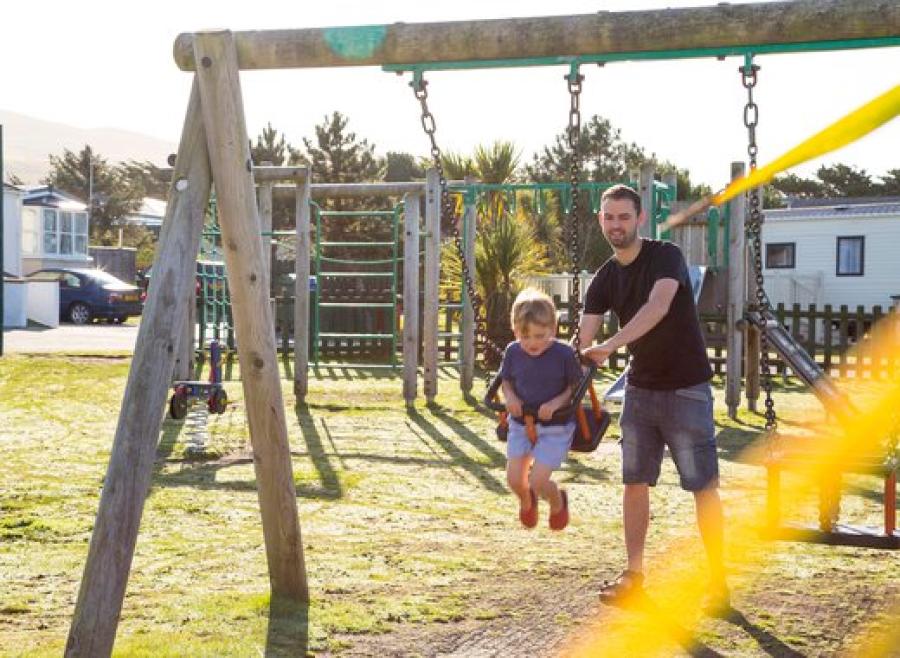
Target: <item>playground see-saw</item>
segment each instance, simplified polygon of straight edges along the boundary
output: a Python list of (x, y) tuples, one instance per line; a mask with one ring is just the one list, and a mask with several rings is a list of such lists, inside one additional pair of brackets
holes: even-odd
[[(725, 324), (719, 337), (727, 415), (736, 419), (744, 391), (749, 409), (765, 416), (765, 454), (758, 477), (767, 499), (761, 522), (765, 538), (855, 547), (872, 555), (896, 555), (900, 540), (896, 525), (897, 427), (885, 422), (869, 426), (865, 438), (824, 457), (823, 448), (852, 434), (863, 413), (779, 319), (764, 290), (760, 236), (764, 214), (758, 185), (709, 207), (682, 227), (666, 220), (676, 212), (676, 180), (645, 166), (622, 181), (588, 182), (581, 177), (577, 138), (581, 129), (581, 91), (618, 62), (718, 58), (734, 64), (734, 86), (748, 97), (743, 113), (734, 117), (734, 130), (746, 132), (749, 147), (730, 166), (731, 179), (740, 180), (774, 157), (757, 141), (756, 126), (762, 115), (752, 92), (766, 81), (760, 58), (770, 67), (795, 53), (900, 47), (900, 5), (879, 0), (801, 0), (562, 16), (242, 32), (206, 31), (180, 34), (174, 44), (175, 64), (193, 78), (148, 294), (65, 649), (66, 656), (103, 657), (112, 653), (163, 422), (163, 408), (183, 418), (190, 397), (219, 414), (227, 407), (219, 379), (196, 382), (193, 369), (214, 339), (224, 361), (239, 363), (272, 599), (308, 604), (317, 597), (307, 579), (307, 560), (329, 560), (327, 546), (305, 555), (279, 364), (287, 362), (297, 403), (314, 402), (309, 381), (327, 368), (377, 368), (396, 381), (396, 394), (411, 410), (420, 396), (434, 403), (445, 367), (457, 371), (461, 397), (484, 408), (479, 372), (489, 376), (501, 348), (490, 338), (474, 265), (478, 207), (485, 199), (501, 196), (513, 205), (525, 198), (536, 210), (552, 202), (562, 209), (571, 271), (563, 277), (561, 337), (566, 339), (578, 321), (587, 276), (582, 271), (578, 218), (596, 214), (604, 188), (625, 182), (638, 189), (648, 216), (644, 236), (679, 241), (689, 260), (699, 313), (724, 312)], [(371, 76), (408, 76), (408, 102), (421, 113), (421, 121), (394, 130), (418, 132), (433, 161), (424, 181), (351, 183), (313, 179), (307, 167), (253, 166), (238, 75), (245, 70), (345, 67), (371, 67)], [(455, 119), (429, 98), (429, 72), (507, 67), (559, 67), (560, 127), (567, 126), (572, 171), (568, 180), (492, 185), (473, 179), (448, 180), (442, 165), (441, 127)], [(795, 437), (778, 423), (775, 360), (819, 398), (830, 416), (830, 434)], [(598, 382), (590, 369), (583, 385), (586, 451), (594, 452), (617, 409), (623, 380)], [(842, 477), (856, 472), (877, 476), (883, 488), (870, 502), (883, 510), (878, 528), (847, 525), (841, 520)], [(782, 519), (787, 473), (811, 472), (810, 483), (820, 489), (818, 517), (799, 527)], [(861, 137), (900, 112), (895, 72), (885, 72), (886, 92), (852, 138)], [(898, 332), (885, 331), (886, 390), (896, 397)], [(294, 209), (294, 229), (273, 229), (273, 198), (290, 199)], [(693, 260), (686, 242), (698, 226), (707, 233), (702, 262)], [(293, 272), (273, 272), (272, 250), (293, 253)], [(372, 210), (342, 210), (336, 199), (377, 199)], [(453, 253), (459, 269), (442, 271), (442, 248)], [(461, 519), (458, 533), (478, 533), (478, 526)], [(489, 397), (486, 403), (502, 413), (502, 402)], [(837, 146), (824, 137), (818, 153)], [(619, 496), (613, 477), (607, 496)]]

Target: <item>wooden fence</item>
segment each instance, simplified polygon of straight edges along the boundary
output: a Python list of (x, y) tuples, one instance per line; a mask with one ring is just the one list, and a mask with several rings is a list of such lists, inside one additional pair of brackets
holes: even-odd
[[(832, 377), (858, 377), (880, 379), (898, 375), (900, 371), (900, 357), (890, 358), (884, 354), (873, 352), (873, 329), (900, 331), (900, 314), (897, 309), (878, 306), (868, 309), (860, 305), (852, 309), (845, 305), (838, 307), (795, 304), (788, 307), (780, 303), (774, 310), (776, 317), (806, 351), (815, 357), (816, 363)], [(718, 376), (726, 372), (726, 323), (724, 314), (701, 315), (701, 322), (712, 367)], [(614, 314), (606, 314), (596, 340), (601, 341), (618, 331), (618, 323)], [(772, 350), (770, 360), (773, 374), (790, 375), (790, 367)], [(610, 368), (615, 369), (623, 368), (627, 362), (627, 355), (622, 351), (610, 358)], [(559, 336), (570, 336), (569, 326), (561, 322)]]

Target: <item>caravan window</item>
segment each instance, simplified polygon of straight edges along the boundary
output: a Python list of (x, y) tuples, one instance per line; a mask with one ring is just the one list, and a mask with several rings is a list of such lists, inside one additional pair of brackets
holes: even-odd
[(841, 236), (837, 237), (836, 256), (836, 276), (862, 276), (864, 273), (864, 236)]
[(767, 243), (765, 255), (765, 267), (769, 269), (792, 269), (796, 267), (796, 261), (795, 257), (796, 247), (795, 243)]
[(37, 209), (33, 208), (25, 207), (22, 210), (22, 254), (27, 256), (40, 255), (41, 251), (40, 244), (40, 240), (41, 230), (39, 224), (39, 217)]

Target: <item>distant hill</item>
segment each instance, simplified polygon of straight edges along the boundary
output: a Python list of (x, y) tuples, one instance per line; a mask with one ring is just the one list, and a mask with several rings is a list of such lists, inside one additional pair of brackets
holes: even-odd
[(27, 184), (36, 184), (49, 172), (49, 155), (60, 155), (65, 148), (77, 152), (87, 144), (111, 164), (129, 160), (148, 160), (158, 165), (165, 165), (167, 156), (178, 148), (175, 143), (136, 133), (112, 128), (83, 129), (60, 123), (51, 122), (0, 109), (0, 122), (3, 126), (4, 156), (4, 179), (8, 179), (9, 174), (15, 174)]

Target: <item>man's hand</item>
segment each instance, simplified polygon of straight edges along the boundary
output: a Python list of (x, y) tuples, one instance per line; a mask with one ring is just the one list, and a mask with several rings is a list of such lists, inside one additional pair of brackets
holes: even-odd
[(598, 366), (602, 366), (615, 351), (614, 347), (605, 342), (601, 344), (590, 347), (586, 349), (582, 352), (583, 356), (591, 360)]

